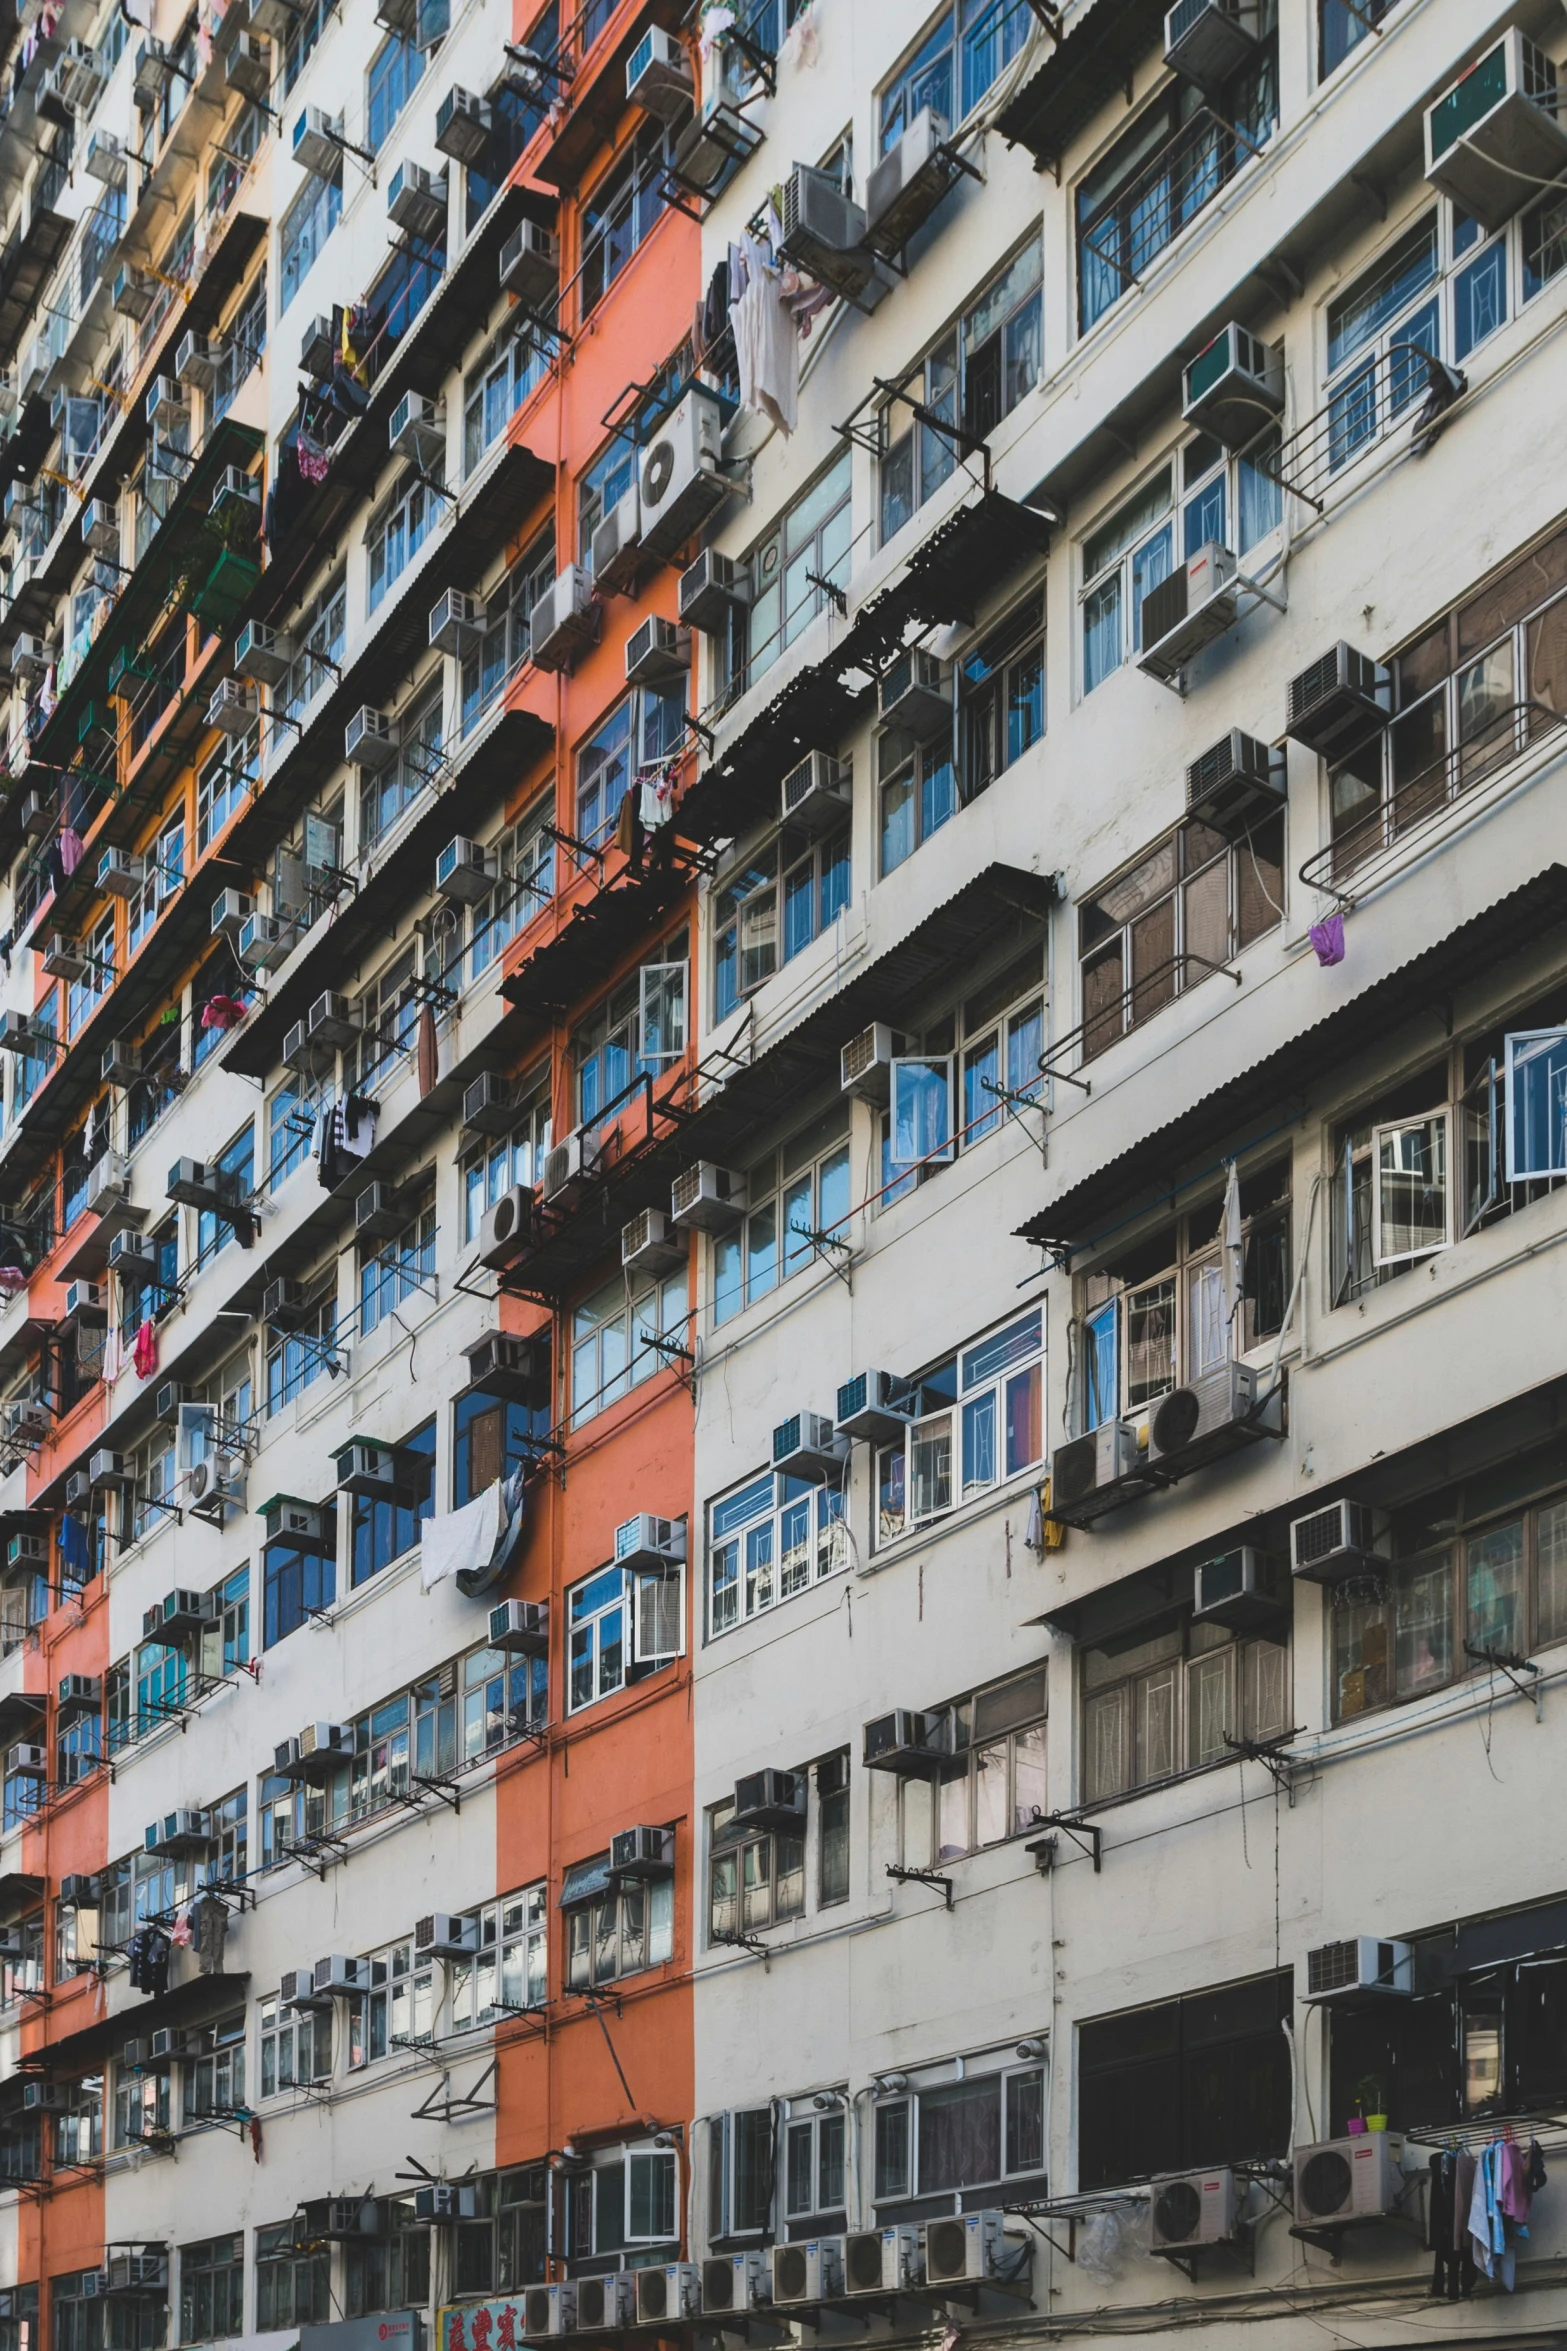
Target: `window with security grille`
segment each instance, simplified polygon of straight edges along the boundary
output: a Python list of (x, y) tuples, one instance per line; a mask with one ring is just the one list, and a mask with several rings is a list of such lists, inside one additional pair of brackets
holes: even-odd
[(1291, 2145), (1292, 2070), (1289, 2045), (1280, 2025), (1293, 2014), (1294, 1976), (1286, 1971), (1081, 2024), (1078, 2029), (1078, 2185), (1084, 2191), (1116, 2186), (1166, 2172), (1283, 2158)]

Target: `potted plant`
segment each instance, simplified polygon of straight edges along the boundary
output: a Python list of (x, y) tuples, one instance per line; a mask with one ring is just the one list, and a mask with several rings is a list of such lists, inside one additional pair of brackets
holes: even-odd
[(1356, 2086), (1357, 2115), (1350, 2120), (1349, 2129), (1352, 2135), (1359, 2135), (1366, 2131), (1387, 2131), (1388, 2121), (1380, 2078), (1368, 2073)]

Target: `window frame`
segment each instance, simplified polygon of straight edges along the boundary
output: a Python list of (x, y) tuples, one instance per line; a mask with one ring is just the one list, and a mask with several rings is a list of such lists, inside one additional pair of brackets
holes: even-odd
[[(874, 1548), (883, 1549), (1023, 1480), (1035, 1482), (1045, 1462), (1044, 1399), (1049, 1333), (1044, 1300), (975, 1337), (909, 1382), (911, 1410), (904, 1436), (874, 1445)], [(1010, 1399), (1026, 1381), (1022, 1396), (1035, 1446), (1030, 1461), (1002, 1468)], [(987, 1400), (990, 1408), (990, 1444), (995, 1467), (992, 1476), (968, 1478), (965, 1466), (983, 1445)], [(987, 1351), (1010, 1342), (1020, 1351), (997, 1359), (993, 1369), (981, 1368)], [(933, 1489), (941, 1498), (917, 1508), (916, 1495)], [(940, 1467), (943, 1443), (947, 1466)]]

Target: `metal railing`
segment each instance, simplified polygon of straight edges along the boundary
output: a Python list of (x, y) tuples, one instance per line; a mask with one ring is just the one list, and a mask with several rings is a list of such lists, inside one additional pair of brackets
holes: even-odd
[(1399, 341), (1372, 356), (1334, 391), (1325, 405), (1288, 436), (1271, 457), (1252, 449), (1247, 461), (1319, 515), (1325, 510), (1327, 494), (1334, 482), (1406, 421), (1412, 422), (1417, 443), (1468, 387), (1465, 377), (1421, 344)]
[(1241, 974), (1232, 965), (1217, 963), (1190, 951), (1168, 957), (1133, 978), (1117, 997), (1098, 1008), (1039, 1057), (1041, 1078), (1060, 1078), (1088, 1093), (1089, 1085), (1071, 1075), (1072, 1066), (1083, 1067), (1188, 990), (1191, 969), (1199, 979), (1220, 972), (1241, 986)]
[(1083, 332), (1096, 323), (1140, 278), (1174, 239), (1263, 147), (1273, 129), (1273, 115), (1250, 126), (1229, 121), (1202, 106), (1158, 150), (1138, 175), (1079, 225), (1079, 302)]
[(1441, 818), (1471, 790), (1521, 770), (1536, 744), (1567, 727), (1567, 716), (1531, 699), (1510, 705), (1400, 785), (1301, 866), (1299, 878), (1309, 886), (1352, 906), (1356, 893), (1340, 885), (1355, 880), (1364, 888), (1412, 838)]

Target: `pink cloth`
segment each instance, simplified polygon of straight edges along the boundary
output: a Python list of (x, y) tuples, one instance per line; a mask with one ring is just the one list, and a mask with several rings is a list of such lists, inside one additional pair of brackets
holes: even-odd
[(59, 849), (61, 865), (66, 876), (73, 875), (84, 854), (84, 844), (80, 835), (73, 827), (64, 826), (59, 837)]
[(1509, 2139), (1501, 2142), (1501, 2178), (1499, 2199), (1503, 2215), (1520, 2226), (1527, 2225), (1531, 2206), (1531, 2196), (1528, 2184), (1528, 2166), (1524, 2150), (1517, 2142)]
[(218, 994), (209, 999), (203, 1008), (200, 1025), (204, 1029), (229, 1030), (244, 1019), (246, 1007), (242, 1001), (225, 994)]
[(144, 1380), (152, 1376), (158, 1368), (158, 1348), (156, 1327), (149, 1319), (143, 1322), (137, 1332), (133, 1349), (133, 1366), (138, 1376)]

